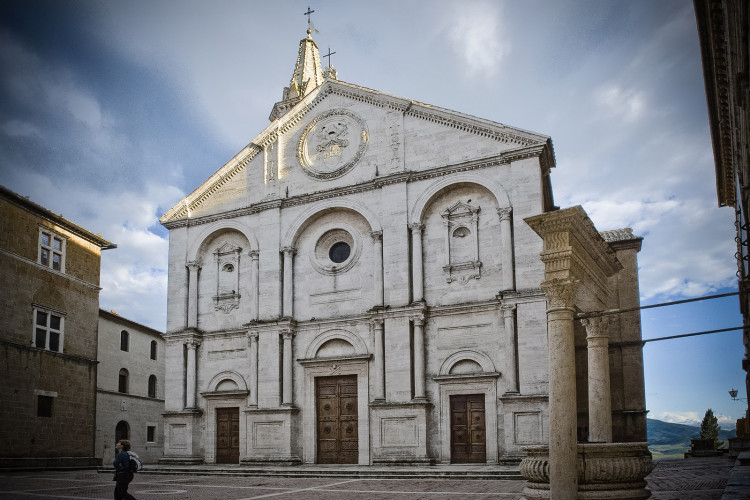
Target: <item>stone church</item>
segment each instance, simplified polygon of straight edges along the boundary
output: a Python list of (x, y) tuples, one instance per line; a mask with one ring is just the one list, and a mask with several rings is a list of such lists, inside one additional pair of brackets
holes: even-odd
[[(523, 220), (555, 211), (549, 174), (556, 162), (550, 137), (338, 80), (335, 69), (322, 70), (318, 48), (309, 31), (301, 42), (291, 82), (270, 112), (270, 124), (233, 158), (159, 219), (170, 233), (163, 463), (273, 463), (402, 464), (519, 462), (523, 446), (548, 443), (550, 437), (547, 299), (541, 285), (546, 268), (540, 257), (547, 243)], [(621, 345), (610, 345), (612, 431), (617, 441), (645, 441), (645, 402), (640, 345), (640, 321), (635, 319), (612, 335)], [(619, 308), (618, 300), (638, 301), (637, 261), (641, 239), (624, 230), (591, 237), (622, 265), (603, 280), (615, 293), (602, 308)], [(576, 375), (579, 440), (589, 436), (585, 369)], [(586, 362), (586, 333), (580, 320), (575, 327), (577, 365)]]

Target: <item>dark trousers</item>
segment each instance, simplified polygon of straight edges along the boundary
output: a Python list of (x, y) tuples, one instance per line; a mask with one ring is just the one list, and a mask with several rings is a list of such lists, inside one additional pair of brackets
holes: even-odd
[(114, 492), (114, 500), (135, 500), (135, 498), (131, 495), (128, 492), (129, 483), (133, 480), (133, 472), (118, 472), (116, 475), (116, 486)]

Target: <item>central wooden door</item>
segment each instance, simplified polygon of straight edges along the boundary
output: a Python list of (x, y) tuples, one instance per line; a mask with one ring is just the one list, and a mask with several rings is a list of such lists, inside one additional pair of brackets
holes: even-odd
[(451, 463), (486, 463), (485, 403), (483, 394), (475, 394), (473, 395), (456, 395), (450, 396), (451, 419)]
[(357, 397), (357, 379), (356, 375), (334, 377), (323, 377), (315, 379), (316, 391), (317, 443), (317, 463), (340, 464), (358, 464), (358, 420)]
[(216, 408), (216, 430), (217, 434), (216, 463), (239, 463), (239, 407), (233, 407), (229, 408)]

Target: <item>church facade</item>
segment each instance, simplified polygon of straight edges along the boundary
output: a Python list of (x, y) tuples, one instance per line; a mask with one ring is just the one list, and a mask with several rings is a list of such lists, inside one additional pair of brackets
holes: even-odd
[[(292, 81), (271, 111), (270, 125), (232, 159), (160, 219), (170, 234), (163, 463), (347, 463), (362, 464), (419, 463), (492, 463), (519, 461), (523, 446), (549, 442), (547, 302), (540, 284), (545, 278), (542, 239), (523, 219), (555, 211), (549, 176), (555, 157), (549, 137), (340, 81), (332, 67), (323, 72), (317, 46), (309, 34), (301, 43)], [(640, 340), (640, 321), (635, 319), (618, 326), (616, 338), (631, 349), (625, 356), (612, 355), (612, 426), (618, 440), (645, 441), (645, 401), (640, 350), (627, 341)], [(610, 246), (623, 264), (606, 285), (632, 304), (638, 300), (637, 261), (640, 240), (625, 229), (599, 241)], [(579, 377), (579, 437), (587, 438), (586, 370)], [(586, 360), (584, 327), (576, 325), (577, 359)]]

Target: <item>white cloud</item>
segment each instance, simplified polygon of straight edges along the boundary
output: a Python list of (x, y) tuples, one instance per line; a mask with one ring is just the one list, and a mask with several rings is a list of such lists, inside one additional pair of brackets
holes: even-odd
[(462, 58), (472, 76), (481, 75), (485, 78), (493, 77), (498, 71), (503, 59), (510, 51), (511, 45), (503, 30), (501, 13), (498, 5), (486, 2), (460, 2), (450, 11), (446, 20), (448, 24), (447, 31), (454, 48)]
[[(692, 411), (682, 412), (677, 412), (663, 411), (665, 412), (650, 413), (649, 418), (660, 420), (666, 422), (700, 427), (702, 421), (705, 413), (701, 414)], [(725, 429), (734, 429), (736, 426), (736, 420), (729, 416), (718, 414), (714, 414), (719, 424), (720, 428)]]
[(635, 122), (642, 117), (646, 105), (644, 93), (632, 90), (624, 90), (617, 86), (609, 86), (598, 91), (596, 95), (596, 100), (600, 107), (604, 108), (607, 113), (614, 118), (618, 118), (630, 123)]

